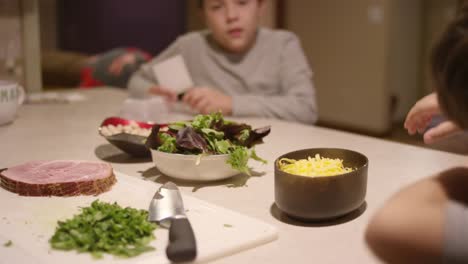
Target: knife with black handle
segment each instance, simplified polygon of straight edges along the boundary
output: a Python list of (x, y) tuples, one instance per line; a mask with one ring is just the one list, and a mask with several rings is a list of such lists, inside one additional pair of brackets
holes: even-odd
[(182, 197), (176, 185), (172, 182), (168, 182), (159, 188), (159, 189), (155, 194), (150, 204), (148, 218), (149, 221), (158, 223), (164, 227), (169, 228), (169, 241), (166, 250), (166, 254), (169, 260), (173, 262), (186, 262), (193, 261), (197, 255), (197, 250), (194, 232), (185, 213)]
[(189, 261), (194, 260), (197, 254), (196, 246), (196, 242), (193, 230), (188, 220), (185, 216), (179, 218), (175, 218), (171, 220), (171, 225), (169, 231), (169, 243), (166, 249), (167, 258), (174, 262), (185, 262)]

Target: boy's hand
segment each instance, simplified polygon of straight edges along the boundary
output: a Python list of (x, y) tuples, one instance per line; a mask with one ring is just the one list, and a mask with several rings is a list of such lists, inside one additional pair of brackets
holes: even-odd
[(436, 115), (441, 113), (441, 111), (438, 102), (436, 93), (431, 93), (418, 101), (412, 108), (409, 112), (407, 116), (405, 121), (404, 126), (408, 131), (408, 133), (412, 135), (417, 132), (421, 134), (424, 133), (423, 139), (426, 144), (431, 144), (441, 139), (449, 136), (461, 131), (461, 130), (456, 124), (451, 121), (445, 121), (431, 128), (426, 131), (426, 130), (432, 119)]
[(166, 97), (170, 102), (174, 102), (177, 101), (177, 94), (172, 90), (164, 87), (158, 86), (154, 86), (149, 89), (149, 93), (155, 95)]
[(450, 121), (446, 121), (442, 122), (436, 126), (430, 129), (425, 132), (423, 137), (426, 144), (432, 144), (443, 138), (450, 136), (454, 134), (462, 131), (454, 122)]
[(437, 99), (437, 95), (435, 93), (431, 93), (418, 101), (411, 109), (407, 115), (404, 125), (410, 135), (414, 135), (416, 132), (423, 133), (431, 121), (433, 116), (441, 113)]
[(202, 114), (207, 114), (215, 112), (220, 111), (225, 115), (232, 115), (232, 99), (230, 96), (226, 95), (221, 92), (205, 87), (196, 87), (187, 91), (183, 97), (182, 101), (187, 104), (193, 109), (198, 112)]

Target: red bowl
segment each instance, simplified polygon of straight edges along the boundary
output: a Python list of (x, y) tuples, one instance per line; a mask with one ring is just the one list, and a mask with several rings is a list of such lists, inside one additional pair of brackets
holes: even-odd
[[(151, 129), (156, 123), (136, 121), (122, 118), (118, 117), (109, 117), (104, 120), (101, 124), (99, 128), (99, 134), (105, 138), (111, 144), (115, 146), (124, 152), (132, 156), (139, 157), (150, 157), (151, 155), (150, 151), (145, 145), (146, 136), (144, 136), (131, 134), (123, 132), (115, 135), (110, 136), (106, 136), (101, 133), (101, 128), (108, 125), (112, 125), (116, 126), (120, 124), (121, 125), (128, 125), (136, 123), (139, 127), (147, 129)], [(163, 126), (168, 126), (165, 124), (157, 124)]]

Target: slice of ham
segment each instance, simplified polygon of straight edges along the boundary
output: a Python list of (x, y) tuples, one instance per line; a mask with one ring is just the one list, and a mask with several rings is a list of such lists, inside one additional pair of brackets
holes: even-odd
[(109, 190), (116, 180), (113, 170), (110, 164), (102, 162), (79, 161), (71, 160), (54, 160), (52, 161), (33, 161), (9, 168), (0, 172), (0, 185), (6, 190), (26, 196), (65, 196), (88, 195), (96, 195)]

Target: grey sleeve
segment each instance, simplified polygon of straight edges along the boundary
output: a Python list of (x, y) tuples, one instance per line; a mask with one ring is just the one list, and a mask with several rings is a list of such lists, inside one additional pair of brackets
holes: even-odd
[(280, 70), (281, 88), (280, 94), (271, 96), (261, 95), (233, 95), (233, 116), (258, 116), (276, 118), (300, 122), (302, 123), (313, 124), (317, 121), (318, 113), (315, 95), (315, 90), (312, 80), (312, 73), (299, 41), (297, 37), (291, 34), (282, 50)]
[(468, 263), (468, 208), (466, 205), (453, 201), (448, 203), (446, 210), (446, 218), (444, 230), (443, 253), (443, 263)]
[(143, 64), (130, 78), (128, 85), (128, 89), (130, 97), (135, 98), (144, 98), (148, 96), (148, 90), (153, 86), (157, 85), (157, 81), (152, 71), (152, 66), (171, 57), (181, 53), (180, 44), (180, 38), (179, 38), (165, 50), (156, 57), (147, 63)]

